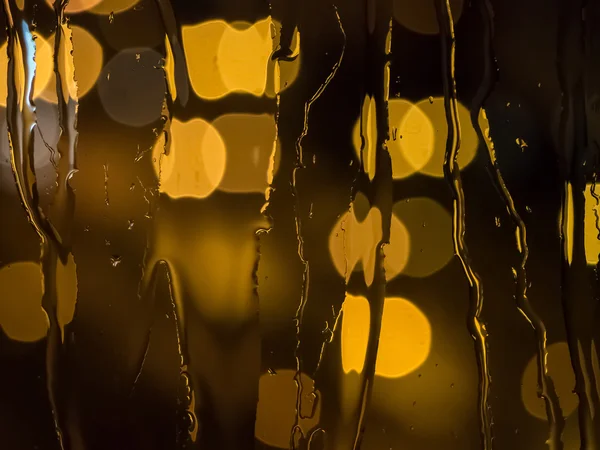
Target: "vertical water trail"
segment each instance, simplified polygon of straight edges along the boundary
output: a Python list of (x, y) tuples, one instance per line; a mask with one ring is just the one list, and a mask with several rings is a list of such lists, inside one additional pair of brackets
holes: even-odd
[(294, 354), (296, 363), (296, 367), (294, 379), (297, 387), (296, 402), (296, 415), (290, 437), (290, 448), (295, 449), (295, 436), (299, 429), (299, 422), (302, 417), (301, 404), (303, 390), (301, 378), (302, 366), (299, 352), (300, 348), (300, 335), (305, 308), (308, 297), (310, 278), (310, 269), (309, 262), (304, 255), (304, 241), (302, 231), (301, 206), (296, 181), (298, 170), (305, 169), (302, 142), (309, 132), (309, 116), (311, 107), (320, 97), (336, 75), (344, 57), (346, 45), (346, 34), (338, 12), (337, 7), (333, 6), (340, 31), (343, 37), (343, 45), (339, 56), (325, 80), (305, 104), (304, 109), (304, 118), (302, 131), (296, 141), (296, 162), (292, 174), (292, 180), (291, 184), (292, 194), (295, 200), (295, 222), (298, 245), (298, 255), (304, 268), (301, 297), (294, 319), (296, 330), (296, 346)]
[[(57, 281), (57, 264), (66, 265), (71, 253), (71, 231), (75, 200), (70, 182), (76, 170), (75, 155), (77, 140), (77, 105), (75, 100), (72, 113), (68, 108), (62, 94), (62, 85), (58, 82), (59, 124), (60, 132), (58, 149), (61, 159), (58, 165), (58, 187), (48, 218), (39, 206), (35, 169), (33, 136), (37, 126), (35, 105), (33, 101), (33, 90), (36, 68), (35, 56), (36, 46), (25, 14), (9, 0), (4, 0), (3, 4), (8, 28), (7, 121), (11, 161), (19, 195), (28, 217), (40, 239), (40, 256), (43, 285), (42, 307), (46, 313), (49, 323), (46, 345), (46, 387), (58, 443), (61, 449), (70, 449), (70, 442), (66, 433), (65, 418), (67, 396), (62, 392), (68, 385), (64, 379), (68, 374), (65, 368), (67, 349), (57, 312), (59, 299)], [(62, 15), (69, 0), (56, 1), (54, 5), (57, 16), (56, 49), (60, 42), (60, 35), (67, 26)], [(58, 65), (58, 57), (55, 50), (54, 66), (58, 81), (62, 73)], [(72, 50), (69, 54), (72, 63)]]
[(393, 198), (392, 171), (392, 162), (387, 146), (389, 139), (389, 127), (388, 106), (392, 37), (392, 3), (387, 0), (374, 0), (367, 4), (367, 46), (366, 63), (369, 73), (367, 77), (366, 92), (376, 103), (375, 115), (376, 121), (375, 172), (369, 187), (373, 194), (374, 206), (378, 208), (382, 216), (381, 237), (375, 249), (374, 276), (372, 284), (369, 288), (368, 295), (370, 314), (369, 336), (360, 388), (359, 413), (354, 431), (353, 449), (358, 450), (361, 446), (365, 428), (365, 416), (370, 400), (373, 386), (386, 291), (386, 278), (384, 266), (385, 254), (384, 249), (390, 242), (390, 233)]
[[(162, 127), (157, 142), (163, 139), (163, 150), (160, 155), (157, 187), (153, 191), (153, 202), (146, 197), (147, 189), (142, 186), (145, 192), (144, 197), (149, 204), (149, 213), (145, 217), (153, 219), (147, 238), (143, 259), (142, 272), (138, 288), (138, 296), (142, 303), (152, 309), (154, 305), (156, 278), (163, 276), (167, 279), (172, 310), (174, 316), (179, 366), (178, 404), (184, 410), (176, 412), (183, 416), (184, 429), (179, 429), (180, 421), (177, 422), (176, 442), (177, 448), (186, 448), (190, 442), (196, 442), (199, 429), (199, 424), (196, 412), (196, 400), (189, 368), (190, 362), (187, 334), (187, 323), (181, 298), (177, 274), (172, 266), (153, 250), (153, 237), (161, 233), (160, 226), (156, 225), (155, 215), (160, 206), (160, 188), (162, 177), (162, 165), (163, 157), (169, 155), (172, 142), (171, 131), (173, 112), (175, 105), (175, 92), (172, 92), (166, 67), (162, 65), (165, 87), (165, 94), (161, 114)], [(157, 0), (160, 8), (167, 37), (165, 41), (165, 51), (175, 53), (176, 25), (170, 2), (162, 0)], [(180, 103), (182, 107), (186, 105), (188, 88), (187, 78), (178, 76), (176, 68), (173, 90), (179, 94)], [(145, 340), (145, 348), (137, 364), (139, 374), (143, 369), (147, 350), (149, 346), (153, 323), (152, 319)], [(182, 51), (179, 66), (187, 72), (185, 58)]]
[[(593, 330), (593, 299), (590, 290), (585, 253), (585, 203), (587, 148), (586, 88), (584, 72), (586, 49), (590, 47), (585, 38), (585, 14), (586, 0), (564, 0), (559, 3), (557, 35), (557, 71), (562, 97), (559, 131), (559, 148), (562, 154), (560, 171), (563, 187), (561, 198), (561, 219), (560, 226), (562, 269), (562, 288), (561, 293), (569, 351), (576, 380), (575, 389), (579, 399), (578, 411), (581, 446), (581, 450), (594, 450), (598, 448), (597, 435), (600, 428), (600, 416), (593, 414), (600, 406), (596, 390), (590, 381), (593, 377), (591, 359), (591, 338)], [(569, 219), (574, 223), (571, 231), (568, 225)], [(569, 208), (573, 210), (573, 217), (568, 217)]]
[(445, 111), (448, 130), (444, 163), (444, 177), (451, 190), (453, 199), (453, 240), (455, 252), (459, 259), (469, 283), (470, 315), (468, 322), (468, 327), (474, 341), (479, 372), (479, 392), (478, 396), (480, 428), (480, 432), (483, 450), (492, 450), (492, 416), (489, 404), (490, 378), (488, 361), (487, 332), (481, 317), (483, 306), (483, 287), (479, 276), (472, 267), (465, 238), (466, 215), (465, 206), (465, 199), (462, 183), (462, 179), (457, 159), (460, 146), (461, 131), (457, 108), (457, 101), (455, 71), (455, 44), (454, 23), (449, 0), (436, 0), (436, 7), (441, 39), (442, 66), (445, 101)]
[(494, 76), (496, 72), (493, 51), (493, 41), (494, 30), (492, 5), (489, 0), (478, 0), (478, 6), (481, 14), (484, 27), (483, 45), (484, 49), (484, 75), (480, 86), (473, 101), (473, 106), (471, 110), (471, 120), (481, 142), (485, 143), (492, 168), (492, 178), (516, 229), (516, 237), (518, 250), (521, 255), (521, 260), (517, 269), (516, 294), (517, 307), (522, 313), (533, 329), (537, 344), (538, 393), (545, 402), (550, 434), (548, 441), (551, 450), (562, 450), (563, 444), (561, 439), (564, 426), (564, 420), (554, 385), (548, 374), (547, 330), (544, 323), (531, 304), (527, 296), (527, 273), (526, 269), (529, 253), (526, 225), (517, 210), (509, 190), (505, 183), (499, 166), (496, 157), (494, 145), (489, 127), (483, 132), (479, 119), (480, 114), (484, 115), (483, 119), (487, 121), (483, 107), (485, 102), (491, 93), (495, 82)]

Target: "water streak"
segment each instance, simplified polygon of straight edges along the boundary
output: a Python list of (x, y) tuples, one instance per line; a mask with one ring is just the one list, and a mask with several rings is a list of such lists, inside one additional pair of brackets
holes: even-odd
[(491, 93), (495, 82), (494, 75), (496, 73), (492, 42), (494, 33), (492, 5), (489, 0), (479, 0), (478, 4), (484, 26), (483, 44), (484, 48), (484, 77), (473, 102), (473, 107), (471, 111), (471, 121), (481, 141), (485, 143), (492, 168), (492, 179), (516, 228), (516, 244), (522, 259), (516, 271), (516, 297), (517, 307), (522, 313), (533, 329), (537, 341), (538, 394), (545, 402), (547, 415), (550, 428), (550, 434), (548, 442), (551, 450), (560, 450), (564, 447), (561, 438), (564, 427), (564, 420), (554, 385), (548, 371), (547, 331), (542, 319), (536, 312), (528, 298), (527, 293), (528, 285), (526, 267), (529, 255), (526, 224), (518, 212), (511, 194), (504, 180), (496, 158), (494, 143), (489, 128), (483, 131), (478, 118), (482, 115), (483, 120), (487, 121), (483, 107), (484, 103)]
[(310, 269), (309, 262), (304, 255), (304, 239), (302, 233), (302, 224), (300, 202), (296, 181), (298, 171), (305, 168), (303, 156), (302, 140), (307, 136), (309, 129), (309, 116), (311, 107), (320, 97), (336, 75), (344, 57), (346, 45), (346, 34), (336, 6), (334, 6), (335, 15), (343, 38), (343, 45), (339, 56), (325, 80), (305, 104), (304, 111), (303, 129), (296, 141), (296, 162), (292, 174), (292, 194), (295, 199), (295, 218), (296, 234), (298, 243), (297, 252), (304, 269), (303, 276), (301, 298), (296, 312), (294, 321), (296, 329), (296, 347), (294, 353), (296, 364), (296, 370), (294, 378), (297, 387), (296, 402), (296, 415), (290, 438), (290, 448), (296, 448), (294, 436), (299, 426), (299, 422), (302, 417), (301, 406), (303, 388), (301, 379), (302, 367), (300, 355), (300, 334), (308, 295), (310, 278)]
[(441, 37), (441, 44), (443, 79), (445, 102), (445, 112), (448, 130), (444, 163), (444, 177), (451, 190), (453, 199), (453, 240), (455, 252), (460, 261), (469, 284), (470, 310), (468, 328), (474, 341), (479, 372), (479, 389), (478, 398), (481, 442), (484, 450), (492, 450), (492, 416), (489, 404), (490, 379), (488, 359), (487, 332), (481, 317), (483, 306), (483, 289), (480, 277), (473, 269), (465, 240), (465, 198), (460, 170), (457, 160), (460, 145), (461, 131), (458, 113), (455, 72), (455, 44), (454, 23), (449, 0), (436, 0), (436, 8)]

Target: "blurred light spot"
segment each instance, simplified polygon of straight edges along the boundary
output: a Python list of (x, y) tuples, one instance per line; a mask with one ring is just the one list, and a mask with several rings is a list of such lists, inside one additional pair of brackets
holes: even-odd
[[(294, 379), (295, 375), (295, 370), (283, 369), (285, 370), (276, 370), (262, 375), (259, 381), (259, 396), (255, 426), (255, 437), (263, 443), (276, 448), (288, 449), (290, 444), (290, 432), (294, 425), (296, 417), (296, 405), (297, 387)], [(300, 425), (305, 435), (318, 425), (320, 418), (320, 392), (316, 391), (316, 399), (311, 399), (314, 388), (314, 382), (307, 374), (301, 374), (300, 378), (303, 390), (301, 404), (308, 406), (301, 411), (305, 419), (300, 419)], [(315, 411), (308, 411), (312, 402)]]
[(163, 71), (157, 68), (163, 57), (157, 52), (148, 48), (132, 48), (121, 51), (107, 63), (98, 82), (98, 90), (103, 107), (106, 112), (113, 120), (126, 125), (137, 127), (145, 126), (160, 118), (165, 94), (165, 81)]
[[(587, 264), (595, 266), (598, 262), (600, 253), (600, 184), (596, 188), (594, 194), (592, 194), (592, 184), (587, 184), (585, 194), (585, 212), (584, 217), (585, 249)], [(572, 245), (570, 245), (570, 252), (572, 252)], [(568, 219), (572, 221), (571, 215)], [(572, 206), (570, 209), (572, 214)]]
[(225, 29), (218, 47), (217, 56), (221, 77), (228, 92), (239, 91), (249, 92), (257, 96), (262, 95), (265, 91), (267, 76), (267, 64), (273, 49), (269, 35), (271, 20), (267, 19), (253, 25), (240, 23), (237, 27), (230, 26)]
[[(395, 19), (403, 26), (409, 30), (421, 34), (435, 34), (439, 33), (439, 29), (434, 2), (421, 0), (393, 0), (393, 14)], [(449, 0), (452, 11), (454, 22), (457, 23), (462, 13), (464, 0)]]
[(390, 378), (401, 377), (415, 370), (424, 363), (430, 353), (432, 332), (430, 324), (427, 318), (419, 308), (409, 301), (402, 298), (389, 297), (385, 299), (376, 366), (376, 375)]
[[(428, 161), (419, 171), (424, 174), (436, 177), (443, 177), (443, 172), (447, 134), (447, 125), (445, 116), (444, 101), (444, 97), (436, 97), (422, 100), (418, 102), (416, 106), (422, 110), (427, 116), (434, 129), (433, 151)], [(461, 129), (461, 142), (458, 157), (458, 164), (461, 169), (465, 169), (472, 161), (476, 154), (479, 142), (476, 132), (472, 125), (469, 110), (459, 102), (458, 105), (458, 113)], [(428, 132), (429, 128), (423, 126), (420, 131), (412, 138), (416, 142), (428, 141), (426, 137), (419, 137), (419, 134)]]
[(393, 179), (405, 178), (424, 168), (433, 156), (434, 150), (435, 134), (433, 124), (420, 107), (404, 100), (392, 99), (389, 103), (389, 113), (390, 139), (388, 146), (392, 161)]
[[(299, 73), (301, 61), (300, 48), (300, 33), (296, 27), (293, 33), (290, 49), (292, 52), (288, 60), (284, 60), (274, 61), (269, 58), (268, 65), (266, 95), (271, 98), (273, 98), (293, 84)], [(280, 42), (281, 25), (276, 21), (272, 22), (271, 32), (275, 31), (272, 36), (274, 44)]]
[[(69, 0), (65, 8), (65, 12), (68, 14), (74, 14), (89, 10), (104, 1), (102, 0)], [(46, 0), (46, 2), (50, 8), (54, 9), (54, 0)]]
[[(92, 34), (80, 27), (72, 26), (69, 34), (62, 39), (61, 44), (63, 48), (59, 62), (63, 79), (63, 90), (66, 83), (68, 91), (64, 91), (65, 97), (67, 93), (74, 99), (80, 99), (88, 93), (94, 86), (102, 69), (103, 61), (103, 51), (101, 46)], [(51, 74), (50, 79), (41, 95), (45, 100), (57, 104), (56, 81), (52, 59), (50, 65)], [(73, 46), (73, 59), (64, 56), (70, 53), (71, 41)], [(50, 48), (54, 49), (54, 34), (49, 39)]]
[(226, 149), (222, 138), (217, 130), (209, 123), (201, 119), (196, 118), (186, 122), (181, 122), (174, 118), (171, 127), (171, 144), (166, 155), (164, 151), (164, 134), (161, 135), (153, 149), (153, 165), (160, 182), (160, 190), (173, 198), (191, 197), (196, 198), (206, 198), (217, 188), (223, 177), (226, 165)]
[(227, 90), (221, 78), (218, 62), (216, 58), (221, 38), (228, 27), (227, 23), (221, 20), (217, 20), (190, 26), (182, 26), (182, 39), (190, 81), (192, 88), (198, 96), (207, 99), (215, 99), (226, 95)]
[[(182, 37), (190, 81), (194, 92), (199, 96), (206, 99), (217, 99), (233, 92), (240, 92), (260, 96), (266, 93), (272, 97), (275, 95), (275, 80), (268, 80), (276, 77), (277, 64), (270, 57), (274, 49), (274, 36), (271, 36), (271, 28), (274, 24), (270, 17), (252, 24), (240, 21), (230, 24), (222, 20), (215, 20), (182, 27)], [(298, 74), (299, 57), (293, 61), (280, 63), (278, 67), (281, 83), (290, 85)], [(294, 44), (299, 47), (299, 36), (296, 31)]]
[(139, 0), (102, 0), (89, 11), (96, 14), (105, 15), (109, 15), (112, 13), (116, 14), (122, 12), (131, 8), (141, 1)]
[[(34, 99), (40, 96), (49, 82), (54, 70), (53, 57), (53, 48), (48, 41), (38, 34), (32, 33), (35, 38), (36, 52), (35, 57), (36, 65), (36, 69), (34, 84)], [(0, 84), (0, 106), (5, 107), (8, 93), (7, 86), (8, 61), (7, 50), (7, 42), (0, 47), (0, 73), (3, 77), (3, 81)], [(21, 67), (19, 79), (23, 79), (24, 75)]]
[[(394, 179), (401, 179), (409, 177), (424, 167), (430, 160), (434, 151), (435, 132), (432, 123), (422, 109), (408, 101), (401, 99), (389, 99), (388, 107), (390, 134), (390, 139), (387, 143), (392, 162), (392, 175)], [(365, 139), (365, 147), (363, 151), (363, 163), (366, 172), (372, 180), (375, 173), (375, 159), (377, 132), (377, 127), (375, 118), (376, 112), (375, 101), (367, 96), (363, 105), (363, 135)], [(360, 121), (358, 121), (353, 132), (353, 141), (356, 152), (360, 158), (361, 139), (360, 132)]]
[[(275, 120), (273, 115), (267, 114), (228, 114), (218, 117), (212, 124), (223, 139), (227, 152), (227, 165), (222, 179), (218, 189), (229, 192), (264, 193), (268, 186), (268, 178), (270, 162), (275, 138)], [(279, 161), (277, 157), (274, 169), (277, 170)]]
[[(426, 277), (443, 268), (454, 257), (454, 249), (451, 235), (452, 227), (452, 220), (449, 212), (434, 200), (424, 197), (416, 197), (397, 202), (393, 207), (393, 216), (400, 220), (404, 225), (410, 238), (411, 251), (408, 260), (403, 268), (402, 273), (412, 277)], [(390, 246), (390, 253), (394, 248)], [(390, 242), (393, 244), (393, 235)]]
[(48, 318), (41, 306), (43, 291), (43, 285), (40, 265), (32, 262), (18, 262), (0, 268), (0, 325), (8, 337), (14, 340), (25, 342), (33, 342), (45, 338), (49, 325)]
[[(329, 236), (329, 250), (334, 265), (338, 273), (348, 281), (353, 271), (363, 270), (366, 285), (371, 286), (374, 277), (376, 248), (381, 239), (381, 212), (376, 208), (370, 208), (369, 201), (363, 194), (358, 193), (348, 212), (341, 216)], [(390, 244), (385, 247), (386, 258), (384, 262), (386, 273), (386, 279), (391, 280), (403, 270), (408, 260), (409, 252), (409, 235), (402, 222), (392, 217)], [(357, 210), (364, 210), (364, 215), (357, 213)]]
[(341, 344), (342, 366), (344, 373), (348, 374), (353, 371), (360, 374), (363, 370), (369, 337), (370, 317), (370, 312), (368, 300), (364, 297), (347, 294), (342, 307), (342, 325)]
[[(564, 417), (567, 417), (574, 412), (578, 404), (578, 399), (573, 390), (575, 386), (575, 377), (572, 369), (569, 349), (567, 343), (563, 342), (558, 342), (548, 346), (548, 372), (552, 380), (557, 393)], [(528, 363), (523, 374), (521, 386), (521, 394), (523, 403), (528, 412), (532, 415), (542, 420), (547, 420), (545, 401), (537, 396), (537, 379), (538, 373), (537, 360), (537, 356), (533, 356)]]

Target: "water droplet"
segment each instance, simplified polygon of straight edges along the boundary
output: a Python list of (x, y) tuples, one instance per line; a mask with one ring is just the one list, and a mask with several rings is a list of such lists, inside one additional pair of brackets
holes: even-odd
[(433, 99), (432, 95), (431, 97), (430, 95), (428, 99), (430, 104), (433, 104), (434, 99)]
[(117, 267), (121, 262), (121, 256), (117, 255), (113, 255), (110, 259), (111, 264), (113, 267)]
[(415, 407), (417, 403), (416, 401), (413, 401), (412, 406)]
[(495, 223), (496, 227), (500, 227), (501, 225), (501, 221), (499, 217), (495, 217)]
[(522, 151), (524, 151), (528, 146), (525, 140), (521, 138), (517, 138), (516, 141), (517, 145), (519, 145), (520, 146)]
[(136, 62), (138, 62), (139, 63), (141, 58), (141, 54), (140, 53), (136, 53), (135, 58), (136, 56)]
[(528, 213), (532, 213), (532, 209), (528, 206), (525, 207), (527, 208), (525, 208)]
[(105, 240), (105, 244), (106, 246), (110, 246), (111, 244), (110, 240), (106, 239)]
[(450, 387), (453, 388), (454, 388), (454, 383), (451, 383)]
[(268, 374), (273, 376), (278, 374), (276, 372), (274, 369), (270, 368), (268, 368)]
[(108, 17), (109, 22), (111, 25), (114, 21), (114, 13), (115, 12), (111, 11)]
[(128, 230), (132, 230), (134, 226), (134, 220), (128, 220)]
[(414, 431), (414, 426), (412, 425), (411, 424), (409, 428), (411, 432)]
[(89, 232), (90, 230), (89, 224), (88, 226), (85, 226), (84, 231), (85, 232)]

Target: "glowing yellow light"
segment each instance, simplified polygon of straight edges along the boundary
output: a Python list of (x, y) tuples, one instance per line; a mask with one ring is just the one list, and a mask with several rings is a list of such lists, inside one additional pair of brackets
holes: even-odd
[[(430, 1), (416, 0), (393, 0), (393, 15), (396, 20), (407, 29), (417, 33), (430, 35), (439, 33), (439, 28), (434, 3)], [(462, 13), (464, 0), (450, 0), (450, 4), (454, 21), (456, 24)]]
[[(267, 114), (229, 114), (218, 117), (212, 124), (221, 136), (227, 149), (227, 166), (223, 177), (219, 185), (219, 189), (228, 192), (264, 193), (268, 185), (269, 168), (275, 137), (275, 120), (273, 115)], [(278, 169), (279, 157), (275, 160), (274, 173)]]
[(361, 374), (363, 369), (368, 344), (370, 321), (370, 314), (369, 303), (365, 297), (347, 294), (342, 307), (342, 325), (341, 344), (342, 366), (344, 373), (348, 374), (353, 371)]
[(164, 134), (159, 138), (153, 149), (153, 160), (155, 172), (159, 179), (161, 191), (173, 198), (189, 197), (200, 198), (208, 197), (218, 186), (225, 172), (226, 160), (226, 151), (224, 142), (216, 129), (207, 122), (201, 119), (193, 119), (187, 122), (181, 122), (174, 118), (171, 128), (171, 144), (167, 155), (164, 151)]
[[(427, 162), (419, 171), (424, 174), (435, 177), (443, 177), (443, 171), (446, 145), (447, 135), (447, 125), (444, 106), (444, 97), (436, 97), (419, 101), (416, 106), (427, 115), (431, 124), (433, 125), (434, 137), (433, 141), (434, 145), (433, 152)], [(458, 103), (458, 113), (461, 129), (461, 143), (458, 158), (458, 164), (461, 169), (465, 169), (472, 161), (476, 155), (479, 142), (476, 132), (471, 123), (470, 113), (468, 109), (460, 103)]]
[[(67, 93), (72, 98), (83, 98), (94, 86), (102, 69), (103, 63), (103, 51), (101, 46), (92, 34), (79, 26), (72, 26), (69, 30), (69, 34), (63, 37), (61, 41), (63, 49), (59, 63), (61, 67), (61, 74), (63, 74), (63, 90), (67, 86), (68, 92), (64, 92), (66, 98)], [(57, 103), (56, 82), (53, 65), (51, 61), (51, 75), (50, 79), (41, 95), (46, 100), (53, 103)], [(54, 34), (49, 40), (50, 47), (54, 48)], [(73, 58), (69, 57), (71, 42), (73, 46)]]
[[(276, 94), (275, 81), (281, 81), (282, 89), (290, 85), (297, 76), (299, 68), (299, 56), (292, 61), (273, 62), (270, 57), (273, 51), (275, 36), (271, 36), (271, 27), (276, 24), (269, 17), (252, 24), (245, 22), (237, 22), (230, 24), (222, 20), (215, 20), (182, 27), (182, 39), (191, 86), (197, 95), (206, 99), (217, 99), (234, 92), (246, 93), (258, 96), (267, 95), (272, 97)], [(299, 35), (296, 30), (292, 44), (294, 52), (299, 49)]]
[[(93, 8), (103, 2), (103, 0), (69, 0), (65, 9), (66, 14), (74, 14), (89, 10)], [(46, 0), (46, 3), (52, 8), (54, 8), (54, 0)]]
[[(268, 65), (266, 96), (273, 98), (279, 93), (283, 91), (293, 84), (299, 73), (301, 61), (300, 48), (300, 34), (297, 28), (294, 31), (290, 48), (292, 52), (289, 56), (290, 60), (286, 60), (274, 61), (269, 58)], [(281, 25), (277, 21), (273, 21), (273, 25), (272, 30), (275, 29), (275, 34), (273, 37), (273, 44), (279, 42), (280, 38)]]
[(230, 26), (225, 29), (218, 47), (217, 56), (221, 77), (228, 92), (243, 91), (258, 96), (262, 95), (265, 91), (267, 76), (268, 61), (273, 49), (271, 41), (268, 37), (271, 22), (270, 18), (252, 25), (248, 24), (239, 29)]
[[(381, 212), (376, 208), (370, 208), (366, 197), (359, 193), (351, 206), (351, 210), (343, 215), (335, 225), (329, 237), (329, 250), (334, 265), (339, 274), (346, 277), (347, 282), (353, 271), (362, 268), (366, 284), (371, 285), (374, 277), (376, 248), (381, 239)], [(408, 260), (409, 252), (409, 235), (404, 225), (396, 218), (392, 216), (390, 243), (385, 249), (386, 258), (383, 263), (386, 270), (386, 279), (391, 280), (403, 270)], [(361, 221), (356, 217), (356, 208), (365, 210), (367, 216)]]
[[(575, 377), (572, 370), (570, 354), (568, 346), (565, 342), (558, 342), (548, 346), (548, 371), (554, 385), (564, 417), (567, 417), (574, 412), (578, 404), (578, 399), (573, 390), (575, 386)], [(537, 396), (537, 380), (538, 374), (537, 361), (537, 357), (533, 356), (529, 361), (524, 371), (522, 379), (521, 395), (524, 406), (530, 414), (542, 420), (547, 420), (546, 410), (544, 401)]]
[(47, 316), (41, 306), (43, 291), (43, 286), (40, 266), (32, 262), (19, 262), (0, 268), (0, 325), (8, 337), (15, 340), (26, 342), (33, 342), (45, 338), (49, 324)]
[[(450, 262), (454, 255), (454, 249), (451, 235), (452, 227), (452, 220), (449, 212), (437, 202), (429, 198), (423, 197), (415, 197), (397, 202), (393, 207), (393, 216), (403, 223), (410, 238), (411, 250), (407, 260), (402, 270), (403, 274), (413, 277), (426, 277), (440, 270)], [(395, 249), (390, 245), (390, 253)]]
[(135, 6), (141, 0), (101, 0), (99, 3), (90, 9), (90, 12), (101, 15), (108, 15), (112, 13), (116, 14), (127, 10)]
[(430, 323), (425, 315), (411, 302), (402, 298), (391, 297), (385, 299), (376, 366), (376, 374), (388, 378), (394, 378), (403, 376), (415, 370), (424, 363), (430, 352), (432, 335)]
[[(32, 33), (35, 38), (36, 50), (35, 60), (36, 62), (36, 71), (34, 85), (34, 99), (40, 96), (53, 75), (54, 66), (53, 63), (53, 49), (52, 45), (37, 33)], [(4, 75), (4, 81), (0, 83), (0, 106), (5, 107), (8, 93), (7, 88), (6, 76), (8, 68), (7, 49), (7, 42), (0, 47), (0, 73)], [(21, 74), (18, 78), (23, 79), (23, 74)], [(17, 54), (16, 56), (19, 62), (21, 60)]]
[[(573, 257), (574, 226), (575, 222), (574, 217), (574, 209), (573, 192), (571, 183), (567, 183), (566, 209), (567, 209), (566, 223), (566, 227), (564, 239), (565, 239), (567, 248), (567, 260), (569, 264), (571, 264)], [(585, 216), (584, 221), (585, 223)]]
[[(600, 185), (598, 185), (595, 191), (595, 196), (599, 198), (598, 202), (592, 194), (592, 184), (588, 184), (585, 193), (585, 212), (584, 217), (585, 249), (587, 264), (592, 265), (596, 265), (598, 262), (598, 257), (600, 253), (600, 230)], [(573, 219), (569, 216), (571, 223)], [(572, 247), (570, 251), (572, 254)], [(569, 225), (573, 226), (570, 222)]]
[(221, 77), (218, 63), (216, 57), (221, 39), (229, 25), (226, 22), (219, 20), (206, 22), (191, 26), (182, 26), (182, 39), (183, 45), (191, 87), (198, 96), (207, 99), (215, 99), (226, 95), (227, 89)]
[[(289, 449), (290, 431), (294, 425), (296, 417), (296, 404), (297, 388), (294, 378), (296, 371), (285, 369), (262, 375), (259, 381), (259, 397), (255, 427), (255, 437), (263, 443), (276, 448)], [(301, 403), (302, 417), (299, 424), (305, 435), (318, 425), (320, 418), (320, 391), (315, 391), (316, 399), (312, 396), (314, 388), (314, 382), (307, 374), (301, 374), (300, 378), (303, 389)], [(314, 406), (314, 411), (309, 410)]]
[[(432, 157), (434, 149), (434, 131), (432, 123), (424, 112), (417, 106), (408, 101), (401, 99), (389, 99), (388, 106), (390, 137), (388, 148), (392, 162), (392, 174), (394, 179), (400, 179), (409, 177), (426, 165)], [(366, 172), (372, 180), (375, 173), (375, 160), (377, 129), (375, 117), (376, 113), (375, 103), (370, 97), (366, 97), (363, 106), (363, 136), (365, 140), (365, 147), (363, 151), (363, 163)], [(360, 156), (361, 141), (360, 130), (360, 122), (356, 123), (353, 132), (353, 142), (357, 155)]]

